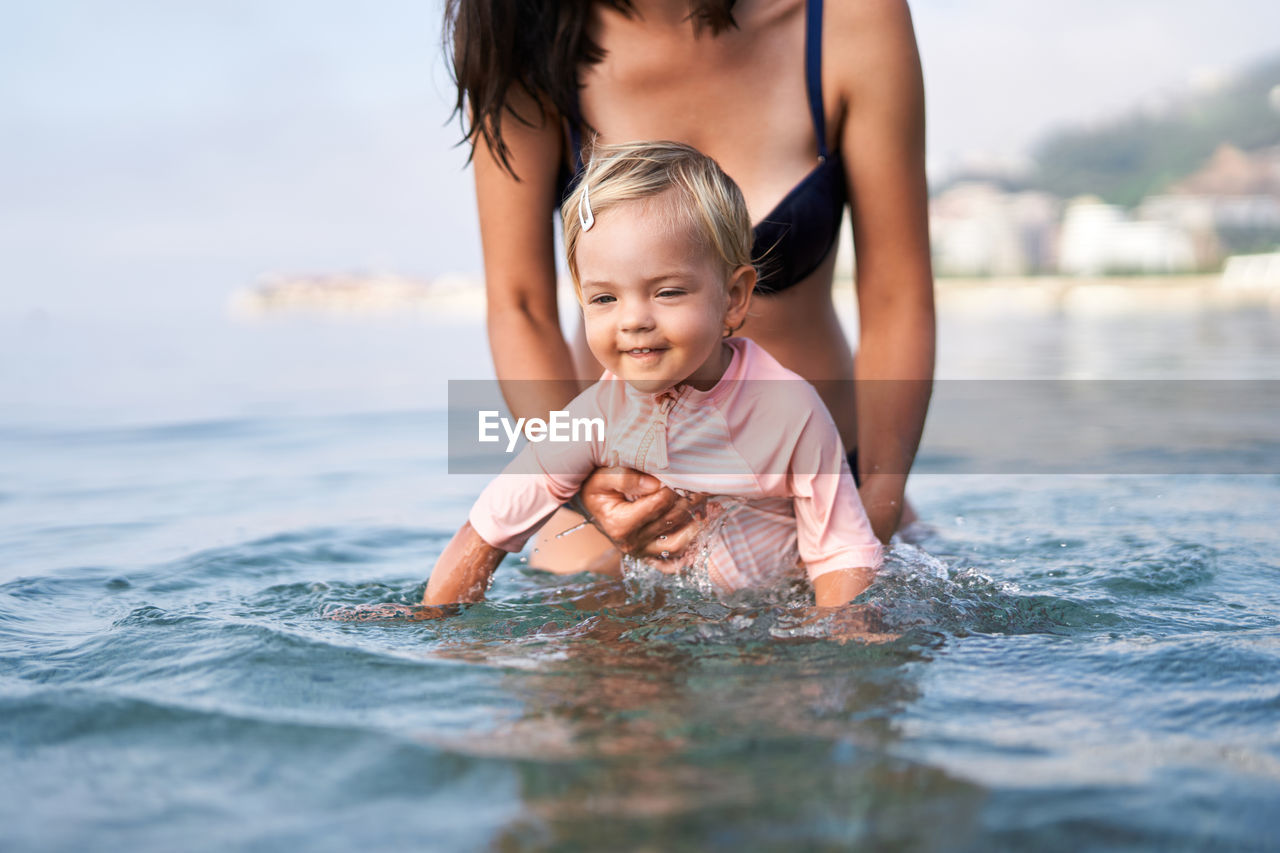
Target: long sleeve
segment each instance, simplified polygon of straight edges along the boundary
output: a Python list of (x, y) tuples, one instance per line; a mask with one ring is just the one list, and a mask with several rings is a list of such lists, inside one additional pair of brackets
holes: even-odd
[(829, 414), (815, 393), (815, 403), (800, 434), (792, 456), (789, 474), (795, 505), (799, 550), (810, 580), (828, 572), (844, 568), (879, 567), (883, 558), (883, 548), (874, 534), (847, 463), (838, 431)]
[(510, 552), (520, 551), (528, 540), (557, 508), (577, 492), (582, 483), (599, 464), (602, 453), (605, 417), (600, 407), (597, 386), (592, 386), (572, 401), (567, 408), (570, 419), (600, 419), (601, 428), (579, 431), (579, 440), (530, 442), (502, 472), (484, 489), (468, 516), (471, 525), (484, 541), (494, 547)]

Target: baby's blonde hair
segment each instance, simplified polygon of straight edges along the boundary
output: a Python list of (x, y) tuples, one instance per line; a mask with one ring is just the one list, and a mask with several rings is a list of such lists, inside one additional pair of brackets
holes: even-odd
[(589, 221), (621, 203), (650, 199), (673, 189), (675, 203), (684, 225), (692, 229), (696, 237), (722, 260), (729, 271), (752, 263), (753, 232), (750, 217), (741, 191), (713, 159), (682, 143), (662, 141), (595, 146), (590, 160), (573, 190), (561, 205), (568, 269), (580, 300), (581, 292), (576, 255), (585, 217)]

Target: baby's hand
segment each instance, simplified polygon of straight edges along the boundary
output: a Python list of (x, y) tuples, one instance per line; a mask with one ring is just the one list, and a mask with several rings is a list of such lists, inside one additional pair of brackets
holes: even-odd
[(816, 607), (812, 616), (804, 621), (803, 625), (821, 625), (823, 636), (836, 641), (842, 645), (850, 641), (869, 644), (883, 644), (898, 639), (899, 635), (888, 631), (879, 608), (870, 604), (859, 604), (836, 607)]
[(431, 606), (384, 603), (385, 604), (361, 605), (350, 608), (339, 608), (325, 614), (326, 618), (338, 621), (389, 621), (394, 620), (421, 621), (446, 617), (458, 613), (458, 607), (449, 605)]

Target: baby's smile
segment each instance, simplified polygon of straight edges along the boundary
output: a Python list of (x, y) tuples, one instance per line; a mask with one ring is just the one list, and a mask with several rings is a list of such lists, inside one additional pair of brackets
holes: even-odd
[(623, 354), (630, 357), (640, 363), (648, 363), (655, 362), (660, 359), (661, 355), (667, 351), (669, 347), (660, 346), (640, 347), (621, 350)]

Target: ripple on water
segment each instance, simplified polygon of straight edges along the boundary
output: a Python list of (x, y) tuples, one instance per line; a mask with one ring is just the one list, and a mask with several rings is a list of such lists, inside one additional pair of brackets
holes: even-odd
[(899, 630), (914, 627), (955, 634), (982, 633), (1002, 634), (1069, 633), (1102, 629), (1120, 624), (1122, 620), (1108, 600), (1080, 600), (1060, 594), (1026, 594), (1012, 583), (993, 579), (976, 568), (950, 569), (936, 558), (913, 546), (897, 545), (890, 554), (880, 577), (867, 598), (883, 609), (886, 623)]
[(1121, 596), (1141, 596), (1182, 592), (1207, 583), (1217, 574), (1218, 550), (1205, 544), (1179, 542), (1148, 547), (1126, 555), (1101, 575), (1092, 581), (1092, 585)]
[(313, 619), (296, 622), (286, 619), (251, 621), (219, 613), (171, 612), (148, 604), (129, 613), (107, 631), (49, 652), (16, 660), (12, 673), (23, 684), (64, 691), (84, 690), (146, 696), (154, 701), (275, 717), (276, 708), (287, 717), (392, 725), (439, 723), (464, 710), (455, 699), (460, 691), (470, 697), (465, 712), (474, 718), (503, 712), (511, 698), (486, 692), (481, 685), (492, 677), (485, 667), (465, 666), (434, 653), (441, 627), (425, 626), (390, 637), (373, 625), (358, 634)]
[[(473, 849), (488, 836), (490, 822), (509, 819), (512, 770), (350, 719), (337, 723), (261, 710), (246, 712), (94, 690), (74, 689), (31, 693), (21, 697), (0, 696), (0, 712), (6, 720), (6, 736), (19, 746), (7, 758), (8, 769), (25, 775), (37, 796), (25, 797), (27, 812), (19, 817), (0, 804), (10, 829), (30, 829), (33, 846), (82, 846), (73, 842), (110, 828), (112, 840), (137, 838), (151, 849), (206, 849), (291, 838), (319, 840), (314, 826), (341, 829), (348, 849), (372, 828), (403, 821), (406, 811), (415, 815), (420, 841), (423, 824), (437, 825), (433, 840)], [(459, 801), (477, 802), (479, 827), (452, 817)], [(305, 829), (296, 819), (300, 804), (306, 807)], [(376, 833), (382, 843), (397, 835)], [(174, 822), (178, 831), (164, 843)]]
[(416, 573), (422, 573), (421, 563), (424, 553), (431, 553), (423, 544), (447, 542), (447, 535), (428, 530), (319, 528), (282, 533), (268, 537), (200, 551), (155, 568), (152, 573), (157, 576), (148, 586), (149, 592), (162, 593), (200, 588), (214, 578), (240, 581), (257, 578), (277, 578), (286, 573), (302, 571), (310, 578), (331, 573), (335, 566), (354, 570), (409, 558), (413, 558)]
[[(54, 654), (26, 657), (15, 671), (25, 686), (4, 709), (27, 748), (22, 763), (58, 747), (124, 759), (130, 749), (157, 761), (185, 763), (184, 796), (211, 784), (262, 832), (272, 817), (237, 798), (250, 793), (276, 805), (286, 790), (337, 809), (354, 800), (375, 811), (410, 790), (422, 801), (399, 805), (420, 815), (437, 798), (457, 811), (461, 791), (481, 779), (475, 797), (512, 785), (503, 837), (522, 837), (515, 814), (552, 838), (588, 839), (621, 832), (659, 844), (736, 826), (743, 844), (768, 836), (780, 844), (879, 840), (937, 845), (977, 819), (989, 791), (928, 764), (915, 765), (886, 753), (903, 710), (919, 700), (913, 669), (971, 634), (1046, 634), (1035, 654), (1060, 655), (1058, 638), (1123, 625), (1112, 589), (1106, 598), (1024, 591), (973, 566), (949, 565), (912, 546), (897, 546), (864, 601), (877, 611), (881, 629), (900, 635), (887, 643), (839, 643), (841, 623), (813, 616), (807, 596), (723, 603), (678, 586), (629, 589), (585, 577), (558, 578), (504, 566), (488, 600), (441, 621), (352, 624), (325, 618), (333, 608), (372, 603), (412, 604), (422, 593), (417, 573), (428, 532), (411, 541), (393, 532), (312, 530), (244, 543), (249, 570), (239, 572), (233, 548), (202, 552), (143, 571), (100, 568), (79, 579), (34, 579), (6, 587), (13, 601), (96, 594), (126, 575), (112, 595), (114, 615), (87, 639), (69, 638)], [(1275, 694), (1250, 698), (1233, 675), (1220, 703), (1201, 695), (1178, 696), (1166, 707), (1129, 703), (1154, 732), (1178, 722), (1258, 732), (1257, 719), (1274, 715)], [(1169, 674), (1207, 649), (1124, 654), (1137, 695)], [(1037, 755), (970, 739), (988, 763), (1050, 761), (1057, 751), (1046, 743)], [(1031, 692), (1024, 708), (992, 702), (982, 717), (1043, 712), (1046, 700)], [(942, 810), (946, 831), (913, 832), (920, 809)], [(340, 579), (349, 564), (369, 568), (366, 582)], [(1250, 667), (1260, 667), (1274, 651), (1261, 641)], [(187, 576), (191, 588), (165, 586), (173, 573)], [(146, 771), (171, 780), (173, 770), (158, 764)], [(199, 742), (220, 744), (218, 751), (185, 747)], [(189, 830), (201, 822), (188, 814), (180, 820)], [(153, 834), (164, 816), (147, 815)]]

